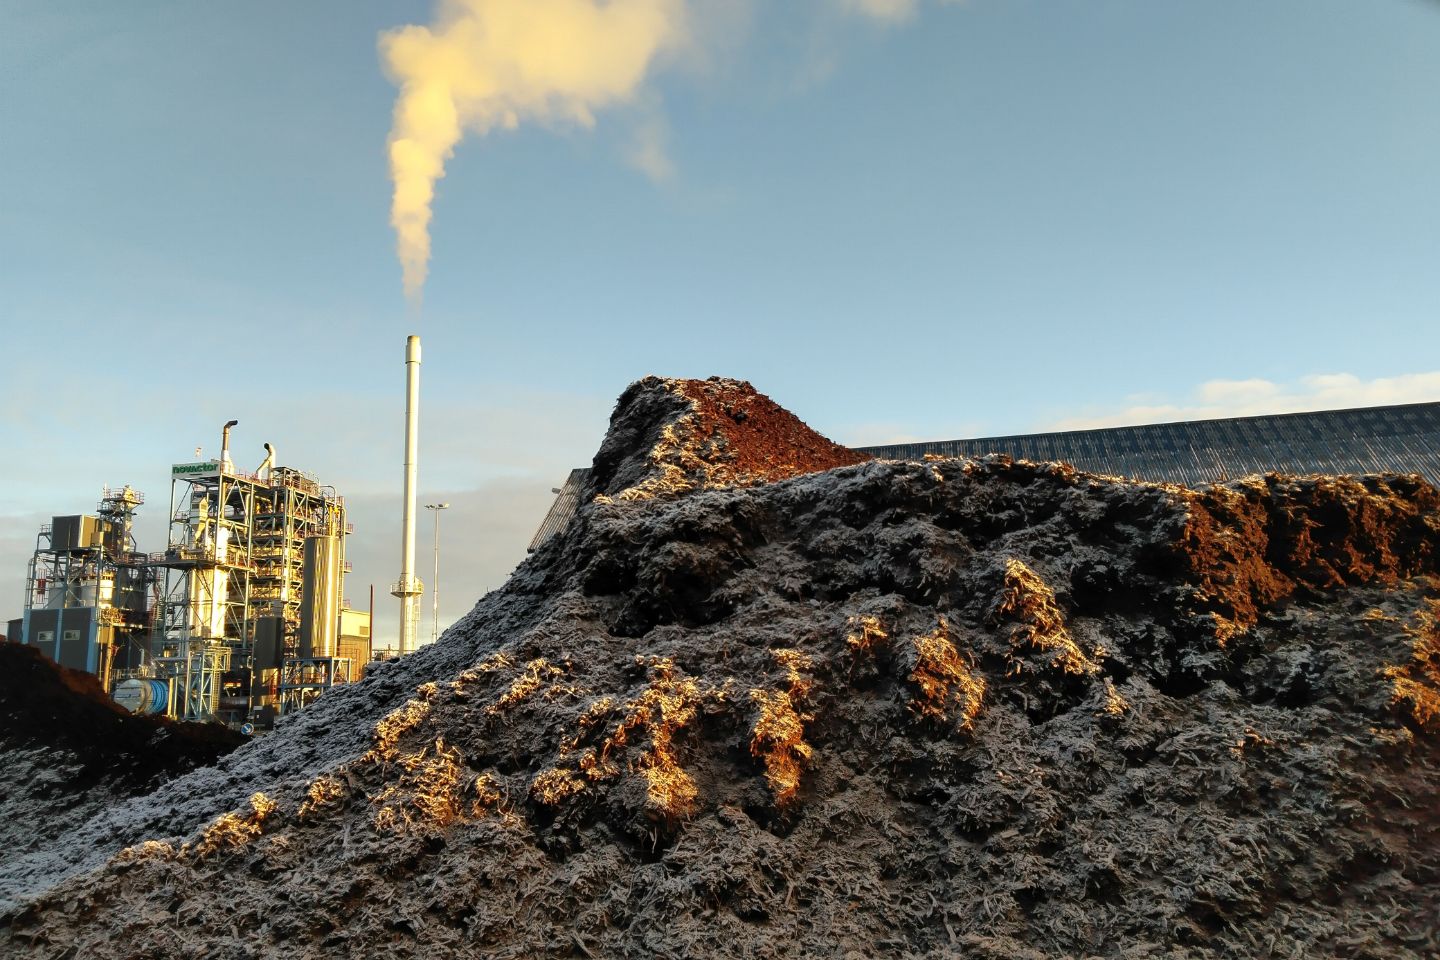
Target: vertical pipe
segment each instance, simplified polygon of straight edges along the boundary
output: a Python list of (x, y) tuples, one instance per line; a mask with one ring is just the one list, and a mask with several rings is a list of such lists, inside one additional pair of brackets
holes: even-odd
[(438, 640), (438, 619), (439, 545), (438, 540), (440, 520), (440, 512), (449, 504), (436, 504), (434, 511), (434, 534), (433, 538), (434, 550), (434, 570), (432, 586), (432, 604), (433, 608), (432, 631), (432, 644)]
[(222, 439), (220, 465), (220, 471), (223, 475), (226, 469), (226, 465), (230, 462), (229, 451), (229, 438), (231, 427), (238, 425), (238, 420), (230, 420), (223, 425), (222, 432)]
[(418, 433), (419, 369), (421, 361), (420, 339), (417, 334), (407, 337), (406, 354), (406, 377), (407, 383), (402, 550), (400, 582), (395, 592), (402, 604), (399, 643), (401, 656), (414, 652), (416, 645), (420, 595), (423, 589), (414, 576), (415, 515)]
[(448, 502), (424, 505), (434, 513), (434, 578), (432, 582), (432, 601), (434, 613), (432, 636), (432, 643), (438, 638), (438, 596), (439, 574), (439, 544), (438, 540), (440, 512), (451, 507)]

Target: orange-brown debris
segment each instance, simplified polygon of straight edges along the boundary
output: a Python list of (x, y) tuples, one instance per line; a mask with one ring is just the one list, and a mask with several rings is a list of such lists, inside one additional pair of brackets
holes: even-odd
[(678, 400), (678, 413), (658, 428), (657, 438), (645, 453), (646, 467), (644, 475), (621, 488), (605, 489), (606, 471), (601, 470), (601, 498), (630, 501), (677, 495), (691, 490), (753, 486), (864, 462), (869, 456), (829, 441), (744, 381), (719, 378), (694, 380), (649, 378), (632, 386), (617, 406), (616, 420), (625, 417), (627, 397), (645, 398), (646, 391), (662, 390)]
[(812, 691), (813, 682), (806, 672), (813, 667), (812, 659), (799, 650), (784, 648), (772, 651), (775, 662), (785, 671), (785, 690), (751, 689), (748, 694), (756, 714), (750, 728), (749, 751), (764, 764), (765, 777), (775, 804), (783, 807), (796, 797), (805, 767), (813, 756), (813, 747), (805, 741), (805, 722), (813, 718), (797, 710), (797, 704), (803, 704)]
[(223, 815), (217, 819), (204, 830), (194, 849), (196, 855), (202, 857), (222, 851), (234, 850), (244, 846), (263, 833), (265, 821), (276, 811), (278, 804), (263, 793), (255, 793), (249, 800), (250, 812), (237, 811)]
[[(1018, 653), (1037, 652), (1046, 658), (1049, 666), (1073, 674), (1095, 674), (1100, 668), (1077, 644), (1066, 627), (1064, 615), (1057, 603), (1053, 590), (1024, 562), (1011, 557), (1006, 563), (1001, 596), (996, 608), (996, 615), (1014, 620), (1015, 624), (1010, 633), (1010, 645)], [(1019, 673), (1025, 669), (1023, 659), (1014, 656), (1011, 660), (1011, 672)]]
[(584, 791), (586, 785), (615, 779), (628, 773), (642, 778), (650, 815), (658, 820), (675, 821), (689, 813), (699, 793), (692, 778), (685, 772), (676, 754), (676, 737), (693, 722), (705, 697), (695, 679), (679, 675), (669, 658), (654, 658), (642, 662), (651, 680), (641, 694), (620, 707), (621, 718), (598, 744), (576, 752), (579, 743), (613, 706), (606, 700), (591, 704), (583, 715), (582, 730), (561, 744), (561, 758), (576, 754), (576, 761), (541, 772), (531, 784), (531, 795), (541, 802), (554, 805)]
[(849, 631), (846, 637), (846, 643), (851, 652), (856, 656), (872, 654), (883, 646), (888, 639), (888, 634), (880, 620), (872, 615), (857, 615), (850, 617), (848, 621)]
[(543, 684), (563, 676), (564, 671), (553, 665), (543, 658), (538, 658), (527, 663), (522, 673), (515, 678), (507, 692), (486, 711), (491, 714), (499, 714), (509, 710), (535, 693)]
[(1413, 639), (1411, 658), (1408, 663), (1386, 667), (1383, 672), (1392, 684), (1392, 703), (1398, 706), (1420, 726), (1428, 730), (1440, 730), (1440, 600), (1430, 599), (1415, 615), (1413, 625), (1405, 626), (1405, 633)]
[(916, 688), (917, 694), (910, 702), (910, 707), (916, 714), (934, 721), (957, 719), (961, 728), (969, 728), (980, 713), (987, 684), (960, 656), (950, 637), (950, 627), (943, 617), (934, 631), (911, 639), (911, 669), (907, 678)]

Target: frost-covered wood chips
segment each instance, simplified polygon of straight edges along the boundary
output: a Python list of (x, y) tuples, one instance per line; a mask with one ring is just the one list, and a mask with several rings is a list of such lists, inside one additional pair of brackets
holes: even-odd
[(743, 383), (647, 379), (621, 397), (581, 514), (435, 645), (340, 690), (224, 760), (112, 807), (50, 842), (0, 852), (1, 952), (11, 957), (416, 957), (1437, 957), (1440, 947), (1440, 496), (1416, 477), (1253, 478), (1202, 491), (1137, 484), (1007, 459), (869, 462), (816, 436)]

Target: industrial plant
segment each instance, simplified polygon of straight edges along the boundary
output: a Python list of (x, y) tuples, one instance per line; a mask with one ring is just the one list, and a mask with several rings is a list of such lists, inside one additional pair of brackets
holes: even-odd
[(265, 457), (253, 474), (237, 470), (229, 451), (234, 419), (223, 424), (219, 458), (171, 465), (166, 549), (148, 554), (135, 543), (135, 518), (146, 497), (133, 487), (105, 488), (94, 514), (56, 516), (40, 529), (28, 568), (23, 617), (9, 622), (6, 637), (33, 647), (58, 665), (97, 676), (104, 691), (133, 713), (190, 721), (219, 721), (249, 732), (271, 728), (277, 717), (306, 707), (329, 688), (358, 680), (372, 656), (414, 653), (424, 584), (414, 573), (416, 486), (418, 467), (420, 337), (411, 335), (405, 346), (406, 388), (401, 565), (392, 593), (401, 603), (398, 649), (380, 650), (372, 644), (373, 587), (369, 610), (354, 609), (345, 598), (346, 538), (353, 532), (342, 496), (307, 472), (278, 464), (272, 444), (264, 443)]
[(146, 497), (131, 486), (105, 490), (94, 514), (56, 516), (40, 529), (28, 570), (24, 614), (8, 632), (62, 666), (94, 674), (115, 700), (135, 713), (166, 715), (177, 720), (213, 720), (263, 730), (279, 715), (303, 708), (330, 687), (357, 679), (371, 655), (370, 612), (351, 609), (344, 599), (345, 543), (351, 531), (343, 500), (333, 487), (300, 470), (278, 465), (272, 446), (254, 474), (237, 470), (230, 456), (231, 421), (223, 426), (220, 458), (171, 465), (167, 543), (161, 552), (143, 552), (136, 543), (133, 522)]

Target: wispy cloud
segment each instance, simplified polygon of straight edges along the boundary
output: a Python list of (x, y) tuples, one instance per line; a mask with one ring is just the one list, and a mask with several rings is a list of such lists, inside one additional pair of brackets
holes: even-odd
[[(878, 20), (894, 23), (906, 21), (915, 16), (921, 5), (921, 0), (839, 0), (842, 6), (852, 12)], [(939, 2), (952, 4), (965, 2), (965, 0), (939, 0)]]
[(841, 0), (842, 4), (854, 12), (882, 20), (895, 21), (908, 19), (914, 15), (918, 6), (918, 0)]
[(1435, 401), (1440, 400), (1440, 371), (1415, 373), (1366, 380), (1349, 373), (1314, 374), (1286, 383), (1257, 378), (1206, 381), (1181, 398), (1134, 395), (1123, 406), (1057, 419), (1037, 429), (1044, 430), (1068, 430), (1186, 420), (1205, 419)]
[(625, 152), (625, 158), (630, 165), (644, 174), (654, 183), (663, 183), (673, 180), (675, 169), (668, 150), (668, 128), (663, 115), (656, 109), (649, 109), (636, 124), (632, 132), (630, 144)]

